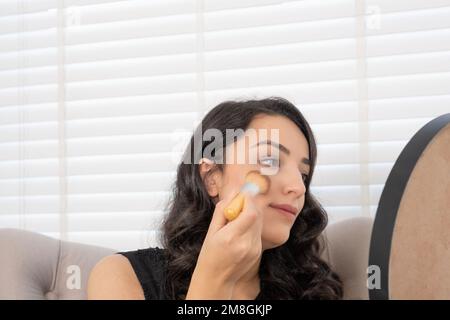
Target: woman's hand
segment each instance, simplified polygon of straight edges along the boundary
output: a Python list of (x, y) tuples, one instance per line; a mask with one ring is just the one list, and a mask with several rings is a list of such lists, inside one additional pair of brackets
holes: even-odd
[(237, 193), (236, 190), (228, 195), (222, 200), (216, 204), (215, 210), (206, 236), (198, 258), (196, 267), (192, 276), (186, 299), (230, 299), (235, 284), (242, 277), (259, 261), (262, 253), (262, 248), (261, 237), (263, 221), (262, 220), (262, 213), (258, 212), (251, 195), (245, 193), (245, 200), (243, 210), (239, 216), (234, 221), (228, 222), (224, 215), (224, 209), (230, 202)]

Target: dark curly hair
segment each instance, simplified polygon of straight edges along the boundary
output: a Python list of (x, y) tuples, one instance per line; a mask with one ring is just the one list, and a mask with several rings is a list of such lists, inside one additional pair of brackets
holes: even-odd
[[(309, 145), (310, 173), (305, 183), (306, 189), (304, 207), (292, 227), (288, 241), (281, 246), (263, 251), (261, 259), (260, 271), (261, 289), (261, 299), (341, 299), (343, 295), (342, 283), (338, 276), (320, 257), (323, 247), (320, 237), (328, 222), (327, 213), (310, 192), (309, 187), (316, 163), (317, 153), (316, 143), (311, 128), (299, 110), (292, 103), (282, 98), (275, 97), (259, 100), (237, 101), (227, 101), (220, 104), (207, 113), (191, 138), (182, 162), (178, 166), (176, 179), (173, 186), (173, 193), (168, 203), (168, 214), (163, 221), (161, 242), (167, 253), (167, 269), (165, 287), (165, 292), (168, 299), (185, 299), (192, 275), (215, 208), (215, 202), (208, 194), (200, 175), (198, 162), (209, 142), (195, 139), (196, 135), (201, 137), (205, 130), (216, 127), (225, 137), (227, 129), (246, 130), (256, 115), (282, 115), (294, 122), (305, 136)], [(223, 170), (222, 165), (218, 164), (219, 169)]]

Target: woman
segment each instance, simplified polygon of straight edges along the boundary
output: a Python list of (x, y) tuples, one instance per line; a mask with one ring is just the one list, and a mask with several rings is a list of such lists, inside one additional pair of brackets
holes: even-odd
[[(91, 273), (88, 286), (88, 298), (93, 299), (340, 299), (343, 295), (342, 283), (339, 278), (320, 257), (320, 236), (327, 224), (327, 214), (309, 191), (317, 154), (315, 139), (309, 125), (297, 108), (287, 100), (280, 98), (221, 103), (208, 113), (192, 137), (181, 164), (179, 165), (167, 216), (163, 224), (162, 241), (164, 249), (156, 248), (125, 252), (107, 257), (98, 263)], [(245, 181), (245, 174), (254, 170), (265, 171), (270, 181), (270, 188), (266, 193), (253, 196), (246, 193), (243, 211), (235, 220), (227, 221), (223, 213), (226, 206), (240, 190)], [(211, 148), (211, 135), (205, 139), (208, 130), (221, 133), (221, 137), (215, 136), (215, 148)], [(235, 139), (225, 139), (230, 128), (239, 132)], [(248, 143), (248, 132), (256, 133), (257, 143)], [(241, 161), (239, 150), (244, 151), (245, 161)], [(256, 162), (251, 160), (256, 151)]]

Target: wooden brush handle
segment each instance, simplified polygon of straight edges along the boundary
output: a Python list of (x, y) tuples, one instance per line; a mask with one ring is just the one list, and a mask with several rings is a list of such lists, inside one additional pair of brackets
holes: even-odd
[(241, 192), (237, 195), (233, 199), (225, 209), (224, 214), (226, 218), (230, 221), (231, 221), (237, 218), (242, 210), (244, 206), (244, 196)]

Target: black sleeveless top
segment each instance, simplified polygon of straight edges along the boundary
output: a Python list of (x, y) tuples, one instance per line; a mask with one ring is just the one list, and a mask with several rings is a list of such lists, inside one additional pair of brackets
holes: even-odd
[[(129, 261), (140, 283), (143, 290), (145, 299), (148, 300), (168, 300), (164, 289), (165, 283), (167, 258), (165, 254), (165, 250), (158, 247), (153, 248), (141, 249), (135, 251), (119, 252), (118, 253), (126, 257)], [(261, 289), (255, 300), (260, 300), (264, 297), (262, 296), (263, 288), (263, 283), (262, 280), (260, 285)]]

